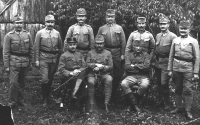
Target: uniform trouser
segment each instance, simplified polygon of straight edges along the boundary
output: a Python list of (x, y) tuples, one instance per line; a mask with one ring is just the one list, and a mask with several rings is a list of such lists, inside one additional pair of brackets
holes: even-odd
[(9, 102), (11, 103), (15, 103), (19, 102), (23, 100), (24, 91), (25, 83), (25, 77), (27, 69), (27, 67), (12, 67), (11, 65), (10, 69), (10, 73), (9, 75), (11, 86), (10, 85), (9, 96)]
[(41, 79), (41, 83), (43, 87), (42, 86), (43, 91), (42, 89), (43, 97), (44, 95), (47, 99), (48, 97), (49, 96), (52, 83), (55, 71), (53, 74), (52, 72), (53, 68), (55, 65), (55, 63), (50, 63), (42, 61), (40, 61), (40, 71), (39, 69), (42, 78)]
[(112, 96), (114, 97), (116, 93), (118, 87), (120, 83), (123, 73), (123, 69), (122, 62), (120, 57), (118, 58), (114, 57), (113, 60), (113, 80), (112, 85), (113, 83), (113, 90), (112, 88), (113, 91)]
[[(194, 84), (193, 84), (192, 80), (193, 76), (193, 73), (191, 72), (180, 72), (174, 71), (175, 85), (175, 91), (176, 97), (179, 97), (179, 99), (182, 99), (182, 95), (184, 98), (185, 106), (185, 110), (187, 111), (191, 111), (191, 108), (193, 100), (193, 89), (192, 89)], [(177, 101), (180, 103), (175, 105), (178, 107), (182, 106), (182, 101)]]
[(148, 88), (149, 84), (149, 78), (145, 76), (135, 75), (131, 75), (133, 76), (128, 76), (121, 82), (121, 86), (124, 93), (126, 95), (132, 92), (132, 88), (137, 85), (138, 87), (137, 94), (141, 96), (145, 94)]
[[(103, 103), (108, 104), (111, 96), (112, 88), (112, 80), (113, 80), (111, 76), (107, 74), (103, 75), (102, 75), (101, 81), (103, 81), (100, 83), (104, 83), (105, 100), (105, 102)], [(88, 93), (89, 97), (89, 102), (90, 104), (94, 104), (94, 91), (95, 91), (94, 87), (97, 81), (96, 80), (94, 76), (89, 76), (88, 79), (88, 89), (89, 95)]]
[(169, 103), (169, 82), (170, 76), (169, 78), (168, 72), (167, 70), (159, 69), (160, 68), (155, 68), (155, 71), (157, 79), (157, 84), (159, 89), (158, 89), (160, 96), (164, 97), (165, 103)]

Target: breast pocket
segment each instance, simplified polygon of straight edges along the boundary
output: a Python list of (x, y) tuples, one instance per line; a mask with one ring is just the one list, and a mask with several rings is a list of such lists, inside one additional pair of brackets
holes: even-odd
[(29, 49), (29, 45), (30, 47), (29, 43), (29, 39), (25, 39), (24, 41), (25, 49)]
[(104, 31), (104, 33), (103, 31), (101, 35), (103, 35), (105, 39), (106, 37), (107, 32)]
[(88, 42), (89, 40), (88, 41), (89, 37), (89, 32), (84, 32), (84, 42)]
[(11, 44), (11, 50), (16, 51), (18, 51), (20, 48), (20, 41), (12, 41)]
[(171, 42), (165, 42), (164, 44), (163, 42), (163, 47), (161, 49), (162, 52), (165, 53), (169, 53), (171, 48)]
[(121, 32), (119, 31), (115, 31), (115, 36), (118, 43), (120, 42), (120, 36)]
[(180, 52), (181, 51), (180, 48), (180, 44), (178, 43), (174, 43), (175, 52)]
[(74, 31), (73, 36), (74, 37), (78, 40), (79, 34), (81, 34), (77, 31)]
[(66, 58), (66, 66), (65, 64), (66, 68), (67, 69), (73, 69), (74, 64), (74, 60), (72, 58), (68, 58), (67, 60)]

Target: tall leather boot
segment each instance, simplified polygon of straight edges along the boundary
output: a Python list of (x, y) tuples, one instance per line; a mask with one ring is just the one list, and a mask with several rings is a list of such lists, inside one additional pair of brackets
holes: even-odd
[(185, 101), (185, 114), (186, 118), (190, 119), (188, 120), (193, 120), (194, 119), (191, 113), (191, 108), (193, 100), (193, 96), (186, 96), (184, 97)]
[(138, 106), (137, 100), (133, 93), (129, 93), (128, 92), (127, 97), (129, 100), (132, 108), (137, 112), (141, 112), (141, 111)]
[(47, 91), (48, 87), (48, 84), (42, 84), (42, 88), (43, 102), (43, 107), (46, 107), (48, 102), (48, 89)]
[(164, 91), (166, 92), (163, 92), (164, 106), (164, 110), (169, 110), (170, 108), (170, 102), (169, 91)]
[(182, 96), (180, 95), (175, 95), (176, 101), (176, 109), (173, 110), (169, 113), (173, 114), (180, 113), (183, 111), (182, 106)]

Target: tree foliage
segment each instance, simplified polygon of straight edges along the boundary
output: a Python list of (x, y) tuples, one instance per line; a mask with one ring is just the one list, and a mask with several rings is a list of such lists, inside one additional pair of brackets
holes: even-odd
[(147, 18), (149, 26), (147, 27), (150, 31), (154, 33), (154, 36), (158, 31), (158, 20), (160, 16), (165, 15), (169, 17), (172, 24), (173, 24), (171, 28), (173, 28), (174, 32), (177, 33), (177, 25), (181, 19), (189, 19), (193, 25), (193, 30), (199, 31), (200, 23), (199, 19), (200, 19), (200, 0), (54, 0), (54, 2), (51, 2), (51, 11), (49, 12), (55, 15), (57, 19), (57, 23), (61, 25), (71, 25), (76, 22), (76, 18), (75, 14), (77, 9), (81, 7), (87, 9), (87, 23), (91, 25), (95, 29), (96, 29), (105, 23), (105, 11), (109, 8), (116, 9), (116, 22), (121, 25), (124, 29), (128, 31), (132, 31), (136, 29), (135, 22), (139, 15), (145, 15)]

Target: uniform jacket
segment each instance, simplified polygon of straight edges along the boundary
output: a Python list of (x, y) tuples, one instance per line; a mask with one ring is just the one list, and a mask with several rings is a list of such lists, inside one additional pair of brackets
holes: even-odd
[(112, 54), (113, 57), (120, 57), (120, 56), (125, 54), (125, 51), (126, 41), (124, 32), (121, 26), (117, 24), (111, 24), (113, 25), (106, 24), (104, 25), (103, 26), (99, 28), (97, 35), (103, 35), (105, 39), (105, 48), (109, 50)]
[(87, 66), (84, 60), (84, 58), (82, 54), (78, 52), (75, 52), (73, 53), (69, 51), (67, 51), (63, 53), (60, 58), (58, 68), (59, 73), (63, 76), (68, 77), (70, 72), (74, 70), (75, 69), (80, 69), (82, 71), (87, 68)]
[(86, 24), (82, 26), (79, 25), (79, 24), (75, 24), (71, 26), (70, 26), (67, 32), (64, 43), (64, 51), (68, 50), (67, 49), (67, 46), (66, 48), (67, 43), (66, 39), (69, 38), (74, 37), (76, 38), (78, 42), (77, 45), (77, 49), (89, 50), (94, 48), (94, 37), (93, 30), (91, 26)]
[(19, 33), (18, 33), (14, 30), (5, 35), (3, 46), (3, 54), (4, 66), (5, 68), (9, 68), (10, 66), (21, 67), (27, 67), (29, 65), (30, 61), (34, 62), (33, 57), (33, 42), (31, 36), (29, 32), (25, 30), (23, 30)]
[[(49, 32), (50, 31), (45, 28), (37, 32), (35, 39), (35, 43), (34, 47), (35, 51), (36, 61), (38, 61), (42, 60), (46, 62), (50, 62), (55, 63), (56, 59), (58, 55), (58, 53), (62, 51), (62, 40), (59, 32), (54, 29), (49, 33)], [(46, 51), (48, 52), (43, 52)], [(52, 53), (53, 51), (53, 55)]]
[(150, 54), (150, 58), (152, 59), (155, 46), (155, 41), (152, 34), (148, 31), (144, 31), (143, 33), (138, 32), (138, 30), (137, 30), (133, 32), (132, 32), (129, 37), (127, 43), (125, 51), (126, 54), (132, 51), (133, 51), (134, 46), (138, 46), (138, 45), (142, 47), (144, 49), (142, 50)]
[(93, 75), (94, 75), (93, 69), (97, 66), (95, 66), (96, 63), (101, 64), (103, 64), (105, 66), (102, 72), (102, 74), (108, 74), (112, 72), (113, 64), (112, 56), (110, 52), (111, 51), (109, 51), (105, 49), (100, 53), (97, 52), (96, 49), (92, 49), (94, 50), (89, 51), (87, 57), (86, 63), (87, 63), (89, 70), (90, 68), (90, 73), (88, 74)]
[(171, 47), (171, 46), (173, 39), (177, 37), (175, 34), (169, 31), (167, 31), (167, 33), (163, 35), (162, 33), (157, 34), (156, 39), (156, 43), (155, 54), (156, 56), (155, 61), (156, 65), (154, 65), (158, 68), (165, 70), (167, 70), (168, 64), (169, 55)]
[[(134, 75), (136, 74), (147, 75), (149, 74), (148, 70), (149, 72), (150, 64), (150, 55), (146, 52), (142, 52), (139, 54), (137, 54), (133, 52), (130, 53), (129, 52), (127, 56), (126, 54), (125, 61), (125, 70), (128, 76), (129, 75)], [(135, 65), (134, 67), (132, 66), (131, 65), (131, 64)]]
[[(171, 71), (186, 72), (192, 72), (197, 74), (199, 71), (199, 45), (197, 40), (189, 36), (186, 38), (184, 38), (178, 37), (174, 39), (171, 48), (170, 53), (168, 66), (168, 70)], [(184, 59), (195, 60), (192, 62), (184, 61)], [(178, 57), (179, 59), (176, 58)]]

